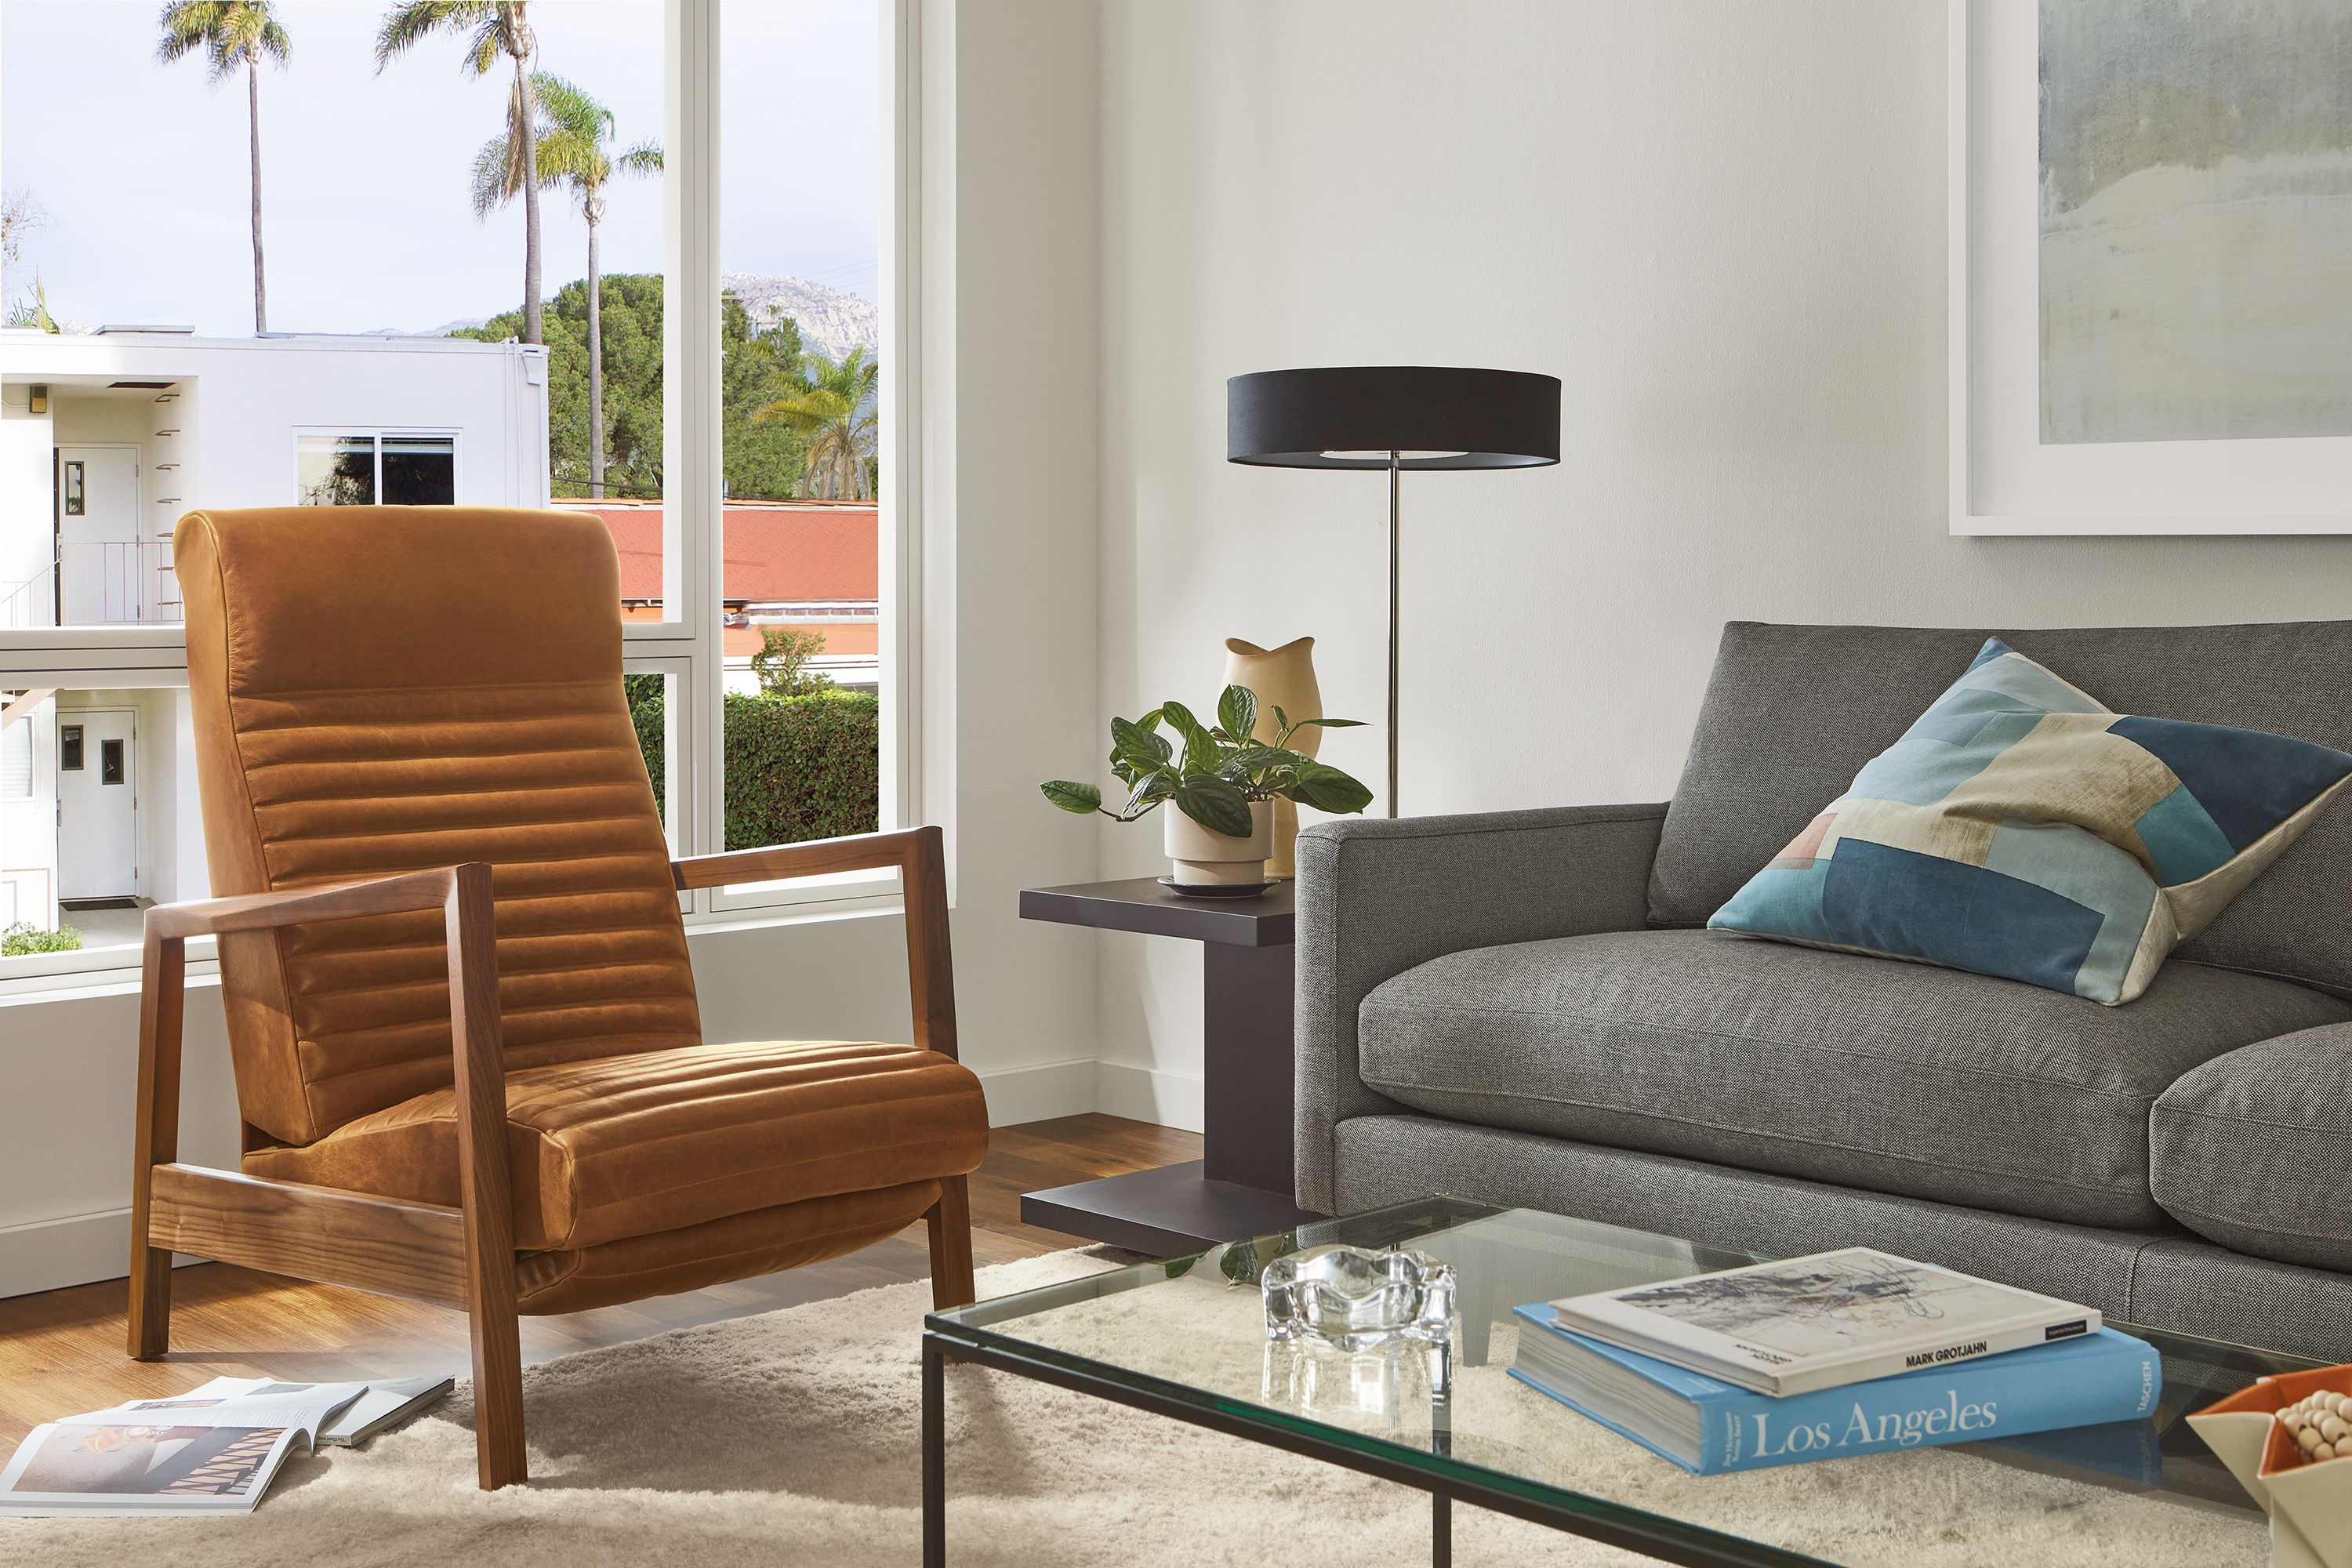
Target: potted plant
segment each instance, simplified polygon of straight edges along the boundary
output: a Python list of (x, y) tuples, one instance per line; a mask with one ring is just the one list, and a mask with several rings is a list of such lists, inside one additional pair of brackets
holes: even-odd
[(1245, 686), (1225, 687), (1213, 724), (1204, 724), (1184, 705), (1171, 700), (1136, 721), (1111, 719), (1110, 769), (1130, 793), (1116, 812), (1105, 807), (1098, 786), (1061, 779), (1040, 785), (1049, 803), (1076, 815), (1100, 813), (1121, 822), (1134, 822), (1166, 802), (1176, 807), (1164, 817), (1164, 848), (1175, 866), (1171, 884), (1178, 889), (1215, 889), (1256, 891), (1265, 886), (1265, 863), (1272, 849), (1271, 802), (1278, 797), (1336, 815), (1360, 812), (1370, 800), (1370, 791), (1349, 774), (1289, 748), (1291, 737), (1307, 726), (1352, 727), (1361, 721), (1324, 718), (1289, 720), (1279, 706), (1271, 710), (1276, 724), (1273, 740), (1264, 744), (1251, 738), (1257, 721), (1258, 698)]

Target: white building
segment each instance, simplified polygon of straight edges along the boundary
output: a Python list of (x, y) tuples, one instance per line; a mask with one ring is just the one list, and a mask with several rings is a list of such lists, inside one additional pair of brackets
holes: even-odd
[[(537, 346), (441, 339), (296, 336), (218, 341), (168, 328), (109, 328), (87, 336), (0, 331), (0, 639), (26, 627), (89, 627), (93, 647), (126, 627), (169, 626), (182, 619), (169, 543), (177, 519), (191, 508), (370, 503), (545, 505), (549, 490), (545, 350)], [(163, 686), (127, 689), (31, 689), (0, 694), (0, 924), (75, 925), (100, 942), (135, 934), (139, 905), (206, 893), (185, 689)]]

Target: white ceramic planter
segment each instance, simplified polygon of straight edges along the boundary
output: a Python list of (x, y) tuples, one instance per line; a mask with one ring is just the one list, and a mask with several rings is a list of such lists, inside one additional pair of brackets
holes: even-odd
[(1161, 805), (1165, 852), (1173, 863), (1172, 880), (1187, 886), (1255, 884), (1265, 880), (1265, 862), (1272, 852), (1274, 837), (1272, 802), (1257, 801), (1250, 804), (1254, 830), (1245, 840), (1217, 833), (1195, 822), (1171, 802)]

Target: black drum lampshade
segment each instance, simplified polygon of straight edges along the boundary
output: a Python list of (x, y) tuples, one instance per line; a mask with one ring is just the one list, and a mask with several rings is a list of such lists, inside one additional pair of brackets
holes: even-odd
[(1474, 469), (1542, 466), (1559, 462), (1561, 382), (1556, 377), (1526, 372), (1435, 366), (1344, 366), (1265, 371), (1228, 379), (1228, 461), (1259, 466), (1386, 470), (1393, 452), (1403, 471)]

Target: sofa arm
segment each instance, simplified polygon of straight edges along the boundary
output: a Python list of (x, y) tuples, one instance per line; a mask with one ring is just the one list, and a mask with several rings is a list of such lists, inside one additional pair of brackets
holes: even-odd
[(1334, 1213), (1333, 1150), (1336, 1124), (1352, 1117), (1402, 1109), (1361, 1083), (1358, 1063), (1358, 1008), (1370, 991), (1399, 973), (1447, 952), (1569, 935), (1641, 929), (1646, 921), (1648, 879), (1666, 807), (1662, 804), (1575, 807), (1389, 820), (1347, 819), (1317, 824), (1297, 840), (1296, 1157), (1297, 1200), (1306, 1208)]

